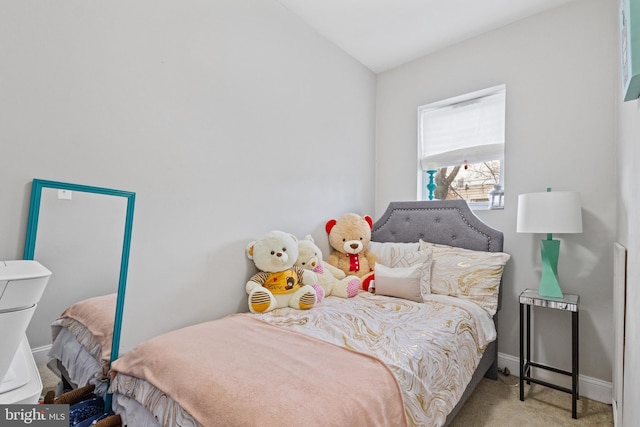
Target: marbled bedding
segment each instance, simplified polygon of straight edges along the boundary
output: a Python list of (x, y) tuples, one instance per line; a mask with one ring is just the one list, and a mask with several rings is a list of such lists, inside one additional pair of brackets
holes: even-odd
[[(312, 309), (303, 311), (286, 308), (263, 314), (244, 313), (235, 315), (256, 318), (276, 326), (298, 332), (379, 359), (388, 367), (400, 387), (407, 423), (416, 426), (438, 426), (444, 424), (446, 417), (457, 403), (471, 378), (487, 344), (495, 339), (496, 333), (492, 319), (483, 309), (473, 303), (448, 296), (433, 295), (423, 303), (361, 292), (358, 296), (348, 299), (329, 297)], [(176, 425), (179, 420), (181, 425), (200, 425), (185, 409), (176, 404), (180, 399), (155, 388), (150, 382), (129, 375), (117, 374), (112, 383), (115, 405), (123, 414), (123, 419), (135, 420), (135, 425), (155, 425), (155, 419), (160, 420), (160, 425)], [(140, 404), (146, 405), (154, 415), (139, 413)], [(318, 360), (318, 370), (322, 370), (322, 360)], [(201, 362), (197, 358), (192, 361), (196, 365)], [(133, 395), (139, 402), (131, 402)], [(132, 406), (138, 409), (128, 411)]]

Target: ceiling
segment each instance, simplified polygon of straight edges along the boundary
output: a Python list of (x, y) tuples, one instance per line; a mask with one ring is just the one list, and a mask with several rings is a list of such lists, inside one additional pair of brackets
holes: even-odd
[(512, 23), (521, 19), (575, 0), (277, 0), (284, 6), (321, 34), (376, 73), (390, 69), (445, 47)]

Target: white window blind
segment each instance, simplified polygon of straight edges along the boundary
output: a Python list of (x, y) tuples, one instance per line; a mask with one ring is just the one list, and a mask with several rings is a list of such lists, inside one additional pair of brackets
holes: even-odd
[(504, 160), (505, 100), (505, 85), (496, 87), (435, 103), (419, 107), (418, 111), (419, 135), (419, 159), (422, 170), (433, 170), (443, 167), (475, 163), (493, 160)]

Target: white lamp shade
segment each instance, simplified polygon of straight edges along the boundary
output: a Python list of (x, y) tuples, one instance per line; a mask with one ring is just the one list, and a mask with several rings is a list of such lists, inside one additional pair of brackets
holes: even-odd
[(536, 193), (522, 194), (518, 196), (517, 228), (517, 232), (528, 233), (579, 233), (583, 232), (582, 223), (581, 206), (579, 193), (561, 191), (553, 192), (549, 191)]

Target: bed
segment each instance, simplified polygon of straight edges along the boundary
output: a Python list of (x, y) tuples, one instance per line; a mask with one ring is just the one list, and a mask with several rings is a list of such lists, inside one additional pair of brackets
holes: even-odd
[(351, 299), (329, 296), (310, 310), (279, 309), (263, 314), (239, 313), (167, 333), (146, 341), (112, 363), (110, 373), (114, 412), (121, 415), (124, 425), (137, 426), (261, 425), (440, 426), (449, 424), (483, 377), (497, 378), (497, 316), (501, 303), (501, 277), (509, 255), (502, 252), (504, 235), (478, 219), (463, 201), (433, 201), (425, 202), (393, 202), (373, 227), (371, 248), (379, 254), (380, 264), (376, 266), (375, 294), (363, 291)]
[(48, 353), (49, 360), (47, 365), (61, 380), (56, 394), (59, 395), (66, 391), (89, 385), (95, 385), (94, 393), (104, 398), (107, 390), (107, 376), (109, 369), (117, 293), (82, 300), (68, 307), (51, 325), (52, 345)]

